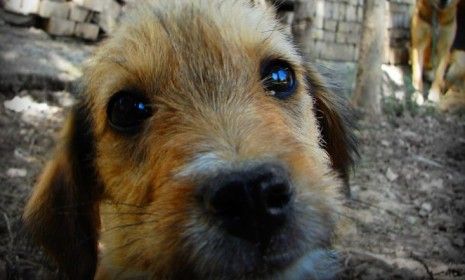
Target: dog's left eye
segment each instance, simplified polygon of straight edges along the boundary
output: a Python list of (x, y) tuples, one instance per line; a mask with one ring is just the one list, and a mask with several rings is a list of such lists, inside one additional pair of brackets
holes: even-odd
[(107, 109), (107, 115), (110, 126), (117, 131), (126, 134), (131, 134), (135, 133), (139, 130), (145, 119), (149, 118), (152, 114), (152, 110), (148, 101), (140, 92), (132, 90), (123, 90), (116, 93), (109, 101)]
[(262, 71), (261, 76), (265, 90), (266, 90), (272, 95), (280, 99), (285, 99), (294, 94), (296, 87), (296, 83), (295, 74), (291, 66), (286, 62), (282, 60), (273, 60), (268, 62), (262, 67)]

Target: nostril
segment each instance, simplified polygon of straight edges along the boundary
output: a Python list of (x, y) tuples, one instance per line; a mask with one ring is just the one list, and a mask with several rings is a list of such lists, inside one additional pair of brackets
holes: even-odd
[(267, 214), (272, 215), (279, 215), (283, 213), (289, 204), (291, 199), (292, 193), (289, 186), (288, 182), (280, 182), (282, 183), (263, 184), (261, 192), (262, 201), (265, 210)]
[(289, 188), (287, 184), (281, 183), (283, 184), (275, 184), (268, 187), (264, 194), (265, 198), (265, 202), (267, 207), (273, 209), (278, 209), (287, 206), (290, 200), (290, 193)]
[(232, 217), (237, 216), (240, 211), (240, 206), (243, 206), (243, 201), (246, 196), (246, 192), (241, 181), (235, 180), (222, 184), (222, 186), (211, 193), (211, 197), (206, 201), (209, 203), (210, 207), (209, 207), (215, 214), (223, 216), (230, 216)]

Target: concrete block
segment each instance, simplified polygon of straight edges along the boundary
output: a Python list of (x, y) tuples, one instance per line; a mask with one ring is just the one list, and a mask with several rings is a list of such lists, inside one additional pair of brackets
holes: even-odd
[(79, 37), (88, 40), (95, 40), (98, 38), (99, 30), (99, 26), (95, 24), (78, 22), (76, 25), (74, 33), (76, 37)]
[(69, 19), (73, 21), (80, 22), (85, 22), (89, 20), (90, 15), (91, 11), (83, 7), (79, 6), (72, 2), (70, 2), (70, 8)]
[(356, 47), (354, 45), (346, 44), (336, 44), (332, 43), (334, 44), (327, 44), (325, 48), (322, 49), (321, 58), (324, 59), (338, 61), (354, 61)]
[(357, 19), (356, 6), (352, 5), (348, 5), (350, 6), (347, 6), (346, 15), (346, 19), (349, 21), (353, 21), (353, 22), (357, 21)]
[(323, 35), (323, 37), (324, 41), (329, 43), (334, 42), (335, 42), (336, 38), (336, 33), (329, 31), (325, 31)]
[(40, 4), (39, 10), (38, 14), (42, 17), (47, 18), (53, 17), (62, 18), (68, 18), (70, 10), (70, 5), (66, 2), (57, 2), (45, 0), (42, 0)]
[[(78, 5), (86, 8), (90, 10), (98, 12), (102, 12), (104, 9), (105, 5), (108, 0), (73, 0), (71, 1)], [(114, 0), (110, 0), (112, 1)]]
[(318, 40), (322, 40), (324, 35), (324, 31), (321, 29), (312, 29), (311, 36), (314, 39)]
[(347, 41), (347, 37), (348, 37), (347, 33), (337, 33), (336, 36), (336, 42), (339, 43), (346, 43)]
[(71, 21), (66, 19), (54, 17), (52, 17), (47, 20), (44, 30), (48, 33), (52, 35), (61, 36), (72, 36), (74, 33), (75, 25), (76, 25), (74, 21)]
[(334, 20), (325, 20), (324, 23), (324, 30), (326, 30), (334, 32), (336, 31), (338, 22)]
[(23, 15), (34, 14), (38, 13), (39, 10), (40, 0), (5, 0), (4, 5), (5, 10), (16, 13), (23, 14)]
[(110, 0), (105, 2), (107, 3), (106, 4), (102, 12), (98, 15), (97, 21), (99, 26), (101, 27), (104, 32), (108, 34), (112, 32), (116, 26), (120, 16), (122, 8), (121, 7), (116, 1)]
[(21, 4), (21, 0), (5, 0), (4, 5), (5, 10), (12, 12), (24, 14), (22, 13)]

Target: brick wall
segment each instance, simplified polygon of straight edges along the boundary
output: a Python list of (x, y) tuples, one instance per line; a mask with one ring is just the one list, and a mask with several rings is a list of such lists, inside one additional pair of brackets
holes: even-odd
[[(358, 58), (358, 44), (361, 39), (361, 33), (363, 17), (363, 0), (310, 0), (312, 3), (311, 25), (312, 31), (308, 43), (312, 51), (311, 55), (313, 59), (317, 59), (333, 61), (355, 62)], [(386, 35), (385, 62), (391, 64), (404, 64), (408, 62), (408, 50), (410, 34), (409, 30), (411, 14), (415, 0), (385, 0), (387, 5), (385, 18), (387, 30)]]

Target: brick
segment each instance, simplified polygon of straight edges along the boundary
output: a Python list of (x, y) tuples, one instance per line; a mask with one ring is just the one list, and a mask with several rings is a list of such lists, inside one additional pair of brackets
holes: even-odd
[(21, 5), (21, 1), (17, 0), (7, 0), (4, 2), (4, 6), (5, 10), (12, 12), (18, 13), (22, 13)]
[(324, 23), (324, 29), (326, 30), (335, 32), (337, 30), (337, 26), (338, 22), (334, 20), (325, 20)]
[(47, 20), (44, 30), (48, 33), (52, 35), (61, 36), (72, 36), (74, 33), (75, 25), (76, 25), (74, 21), (71, 21), (66, 19), (54, 17), (52, 17)]
[(70, 2), (70, 8), (69, 19), (73, 21), (80, 22), (84, 22), (89, 20), (91, 11), (83, 7), (81, 7), (77, 5), (74, 3)]
[(41, 1), (38, 14), (42, 17), (47, 18), (54, 17), (63, 18), (67, 19), (70, 11), (70, 7), (68, 3), (64, 2), (56, 2), (44, 0), (42, 1)]
[[(86, 8), (90, 10), (98, 12), (102, 12), (104, 9), (105, 5), (108, 0), (73, 0), (71, 1), (78, 5)], [(109, 0), (112, 1), (114, 0)]]
[(322, 40), (323, 38), (324, 31), (321, 29), (317, 29), (313, 28), (311, 32), (312, 36), (311, 36), (313, 39)]
[(21, 0), (22, 4), (22, 8), (24, 9), (26, 13), (31, 14), (36, 14), (38, 11), (40, 3), (40, 0)]
[(347, 22), (339, 22), (338, 27), (338, 32), (347, 33), (359, 33), (361, 28), (359, 23)]
[(361, 33), (350, 33), (352, 34), (347, 34), (346, 37), (346, 43), (353, 44), (358, 44), (361, 40)]
[(347, 18), (345, 16), (346, 12), (345, 12), (347, 8), (347, 4), (343, 3), (340, 3), (339, 6), (339, 12), (338, 19), (339, 21), (343, 21)]
[(363, 22), (363, 6), (357, 6), (357, 22), (361, 22), (359, 23)]
[(116, 26), (117, 23), (119, 19), (121, 12), (121, 6), (116, 2), (111, 0), (106, 2), (106, 4), (102, 13), (99, 14), (97, 20), (98, 24), (102, 29), (104, 32), (108, 34), (112, 32)]
[(324, 25), (324, 20), (323, 16), (318, 16), (314, 19), (313, 26), (314, 28), (323, 29)]
[(349, 21), (357, 21), (356, 7), (352, 5), (350, 5), (347, 7), (346, 14), (346, 19)]
[(324, 18), (327, 19), (331, 19), (332, 17), (333, 3), (329, 2), (325, 2), (324, 5)]
[(335, 20), (338, 20), (339, 18), (339, 10), (341, 6), (339, 3), (335, 2), (334, 4), (333, 2), (332, 13), (331, 18)]
[(17, 13), (25, 15), (32, 14), (36, 14), (39, 10), (40, 0), (5, 0), (4, 4), (4, 8), (8, 11)]
[(323, 35), (324, 41), (327, 42), (335, 42), (336, 38), (336, 33), (329, 31), (325, 31)]
[(325, 48), (322, 49), (321, 58), (324, 59), (339, 61), (352, 61), (354, 60), (355, 52), (356, 47), (354, 45), (344, 44), (336, 44), (332, 43), (334, 44), (327, 44)]
[(78, 37), (88, 40), (95, 40), (98, 38), (99, 30), (99, 26), (95, 24), (78, 22), (76, 25), (74, 33), (75, 36)]
[(347, 37), (348, 37), (347, 33), (337, 33), (336, 36), (336, 42), (339, 43), (346, 43), (347, 41)]

